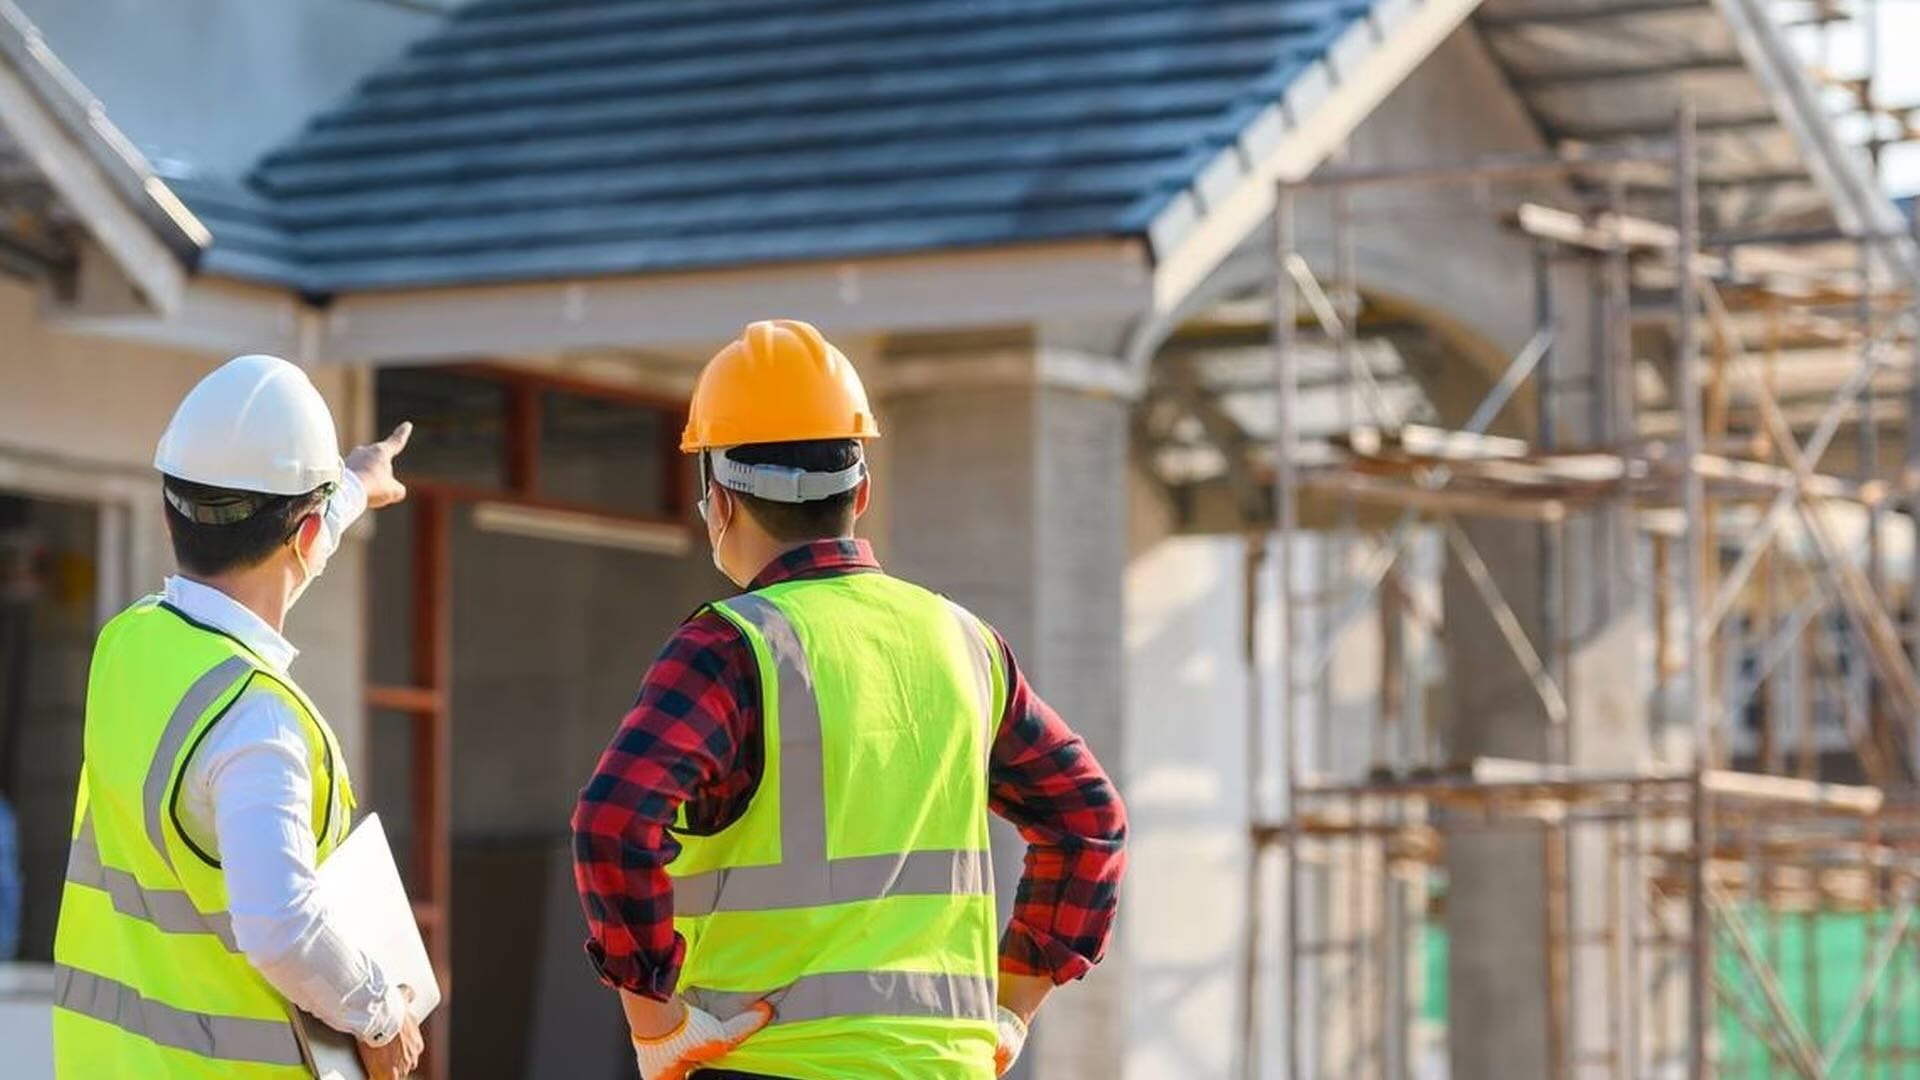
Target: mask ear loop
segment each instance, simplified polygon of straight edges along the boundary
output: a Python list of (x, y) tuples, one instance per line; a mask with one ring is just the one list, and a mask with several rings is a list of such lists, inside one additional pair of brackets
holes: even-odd
[(713, 483), (708, 451), (702, 450), (697, 455), (699, 494), (696, 504), (696, 509), (703, 523), (707, 520), (710, 498), (708, 493)]
[(312, 572), (307, 561), (301, 551), (300, 542), (300, 531), (308, 517), (319, 516), (317, 512), (303, 517), (290, 536), (287, 541), (301, 573), (301, 582), (296, 585), (288, 602), (289, 608), (300, 599), (316, 577)]

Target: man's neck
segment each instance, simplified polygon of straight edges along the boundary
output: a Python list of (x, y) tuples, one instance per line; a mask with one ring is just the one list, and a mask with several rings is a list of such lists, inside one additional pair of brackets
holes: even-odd
[(204, 576), (181, 571), (181, 577), (220, 592), (258, 616), (277, 633), (283, 633), (287, 608), (287, 591), (276, 570), (262, 567), (222, 575)]

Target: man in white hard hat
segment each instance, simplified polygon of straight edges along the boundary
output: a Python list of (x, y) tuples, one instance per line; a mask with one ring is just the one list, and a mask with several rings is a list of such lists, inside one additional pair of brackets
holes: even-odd
[(114, 1077), (270, 1079), (310, 1076), (289, 1013), (290, 1004), (359, 1039), (363, 1061), (373, 1077), (401, 1077), (414, 1069), (423, 1043), (404, 988), (393, 985), (315, 895), (315, 869), (346, 836), (354, 800), (339, 744), (324, 718), (287, 674), (297, 651), (281, 634), (286, 613), (323, 569), (344, 532), (361, 513), (405, 498), (391, 466), (410, 435), (410, 424), (341, 458), (333, 418), (303, 371), (279, 358), (245, 355), (217, 369), (188, 393), (161, 440), (155, 460), (179, 574), (111, 621), (100, 635), (91, 666), (75, 830), (56, 941), (55, 1060), (61, 1080)]

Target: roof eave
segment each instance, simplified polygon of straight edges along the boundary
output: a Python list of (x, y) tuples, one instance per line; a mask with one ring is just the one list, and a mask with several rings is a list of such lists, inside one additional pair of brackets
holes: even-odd
[(166, 311), (179, 304), (187, 279), (211, 241), (210, 233), (153, 172), (142, 155), (107, 118), (101, 105), (54, 55), (38, 31), (11, 0), (0, 0), (0, 114), (8, 131), (138, 291), (144, 302)]
[(480, 285), (341, 292), (315, 307), (279, 287), (219, 276), (217, 271), (192, 280), (178, 313), (135, 318), (120, 312), (71, 315), (61, 321), (70, 330), (214, 349), (263, 349), (317, 363), (393, 362), (708, 343), (731, 336), (746, 322), (772, 313), (807, 319), (837, 333), (1001, 327), (1088, 316), (1137, 317), (1152, 300), (1152, 272), (1144, 236), (1118, 236), (1046, 244), (700, 271)]
[(1260, 110), (1235, 141), (1199, 172), (1196, 181), (1165, 204), (1145, 227), (1154, 259), (1153, 311), (1162, 321), (1183, 308), (1220, 264), (1272, 213), (1277, 181), (1305, 177), (1327, 159), (1387, 95), (1400, 85), (1476, 9), (1480, 0), (1378, 0), (1365, 17), (1356, 21), (1323, 56), (1289, 84), (1282, 99)]

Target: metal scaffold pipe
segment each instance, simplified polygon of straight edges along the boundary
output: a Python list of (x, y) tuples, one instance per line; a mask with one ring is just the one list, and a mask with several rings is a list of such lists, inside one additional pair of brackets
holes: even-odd
[[(1687, 646), (1686, 699), (1693, 736), (1696, 771), (1714, 766), (1714, 725), (1708, 693), (1708, 643), (1700, 633), (1706, 486), (1697, 466), (1703, 438), (1697, 299), (1692, 262), (1699, 233), (1695, 112), (1690, 103), (1682, 107), (1676, 124), (1675, 143), (1677, 322), (1674, 399), (1681, 416), (1683, 504), (1685, 519), (1681, 556), (1683, 631)], [(1693, 805), (1694, 858), (1691, 867), (1690, 911), (1691, 961), (1689, 976), (1689, 1075), (1695, 1080), (1706, 1080), (1710, 1066), (1709, 1028), (1713, 1017), (1710, 914), (1706, 902), (1712, 838), (1711, 801), (1703, 787), (1697, 787)]]

